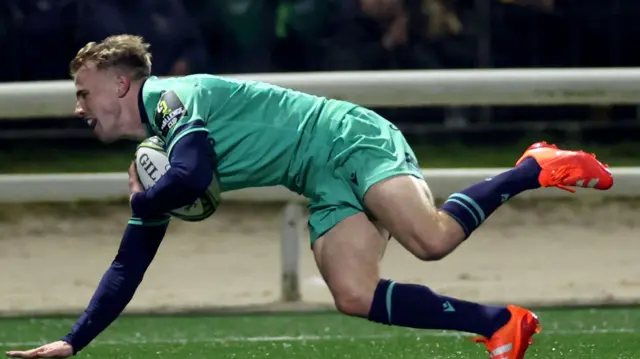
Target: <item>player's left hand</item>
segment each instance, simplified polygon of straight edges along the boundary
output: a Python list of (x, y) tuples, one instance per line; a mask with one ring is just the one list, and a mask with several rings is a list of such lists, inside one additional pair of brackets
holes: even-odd
[(9, 357), (18, 358), (67, 358), (73, 356), (73, 350), (72, 346), (68, 343), (64, 341), (58, 341), (41, 346), (37, 348), (25, 351), (9, 351), (5, 354)]
[(139, 180), (137, 174), (136, 165), (134, 160), (130, 166), (128, 172), (128, 179), (130, 194), (130, 199), (135, 193), (144, 191), (144, 189)]

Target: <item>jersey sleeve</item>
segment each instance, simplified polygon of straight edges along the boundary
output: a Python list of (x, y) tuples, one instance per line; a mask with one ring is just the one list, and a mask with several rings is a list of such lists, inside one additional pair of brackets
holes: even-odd
[(118, 252), (109, 268), (103, 276), (87, 308), (73, 327), (70, 333), (61, 339), (72, 346), (74, 355), (83, 349), (110, 325), (122, 312), (133, 297), (143, 278), (146, 271), (154, 258), (167, 230), (169, 221), (169, 216), (161, 216), (151, 220), (144, 220), (140, 218), (131, 218), (124, 232)]
[(166, 150), (169, 155), (177, 142), (185, 136), (193, 132), (202, 131), (208, 132), (206, 126), (206, 122), (210, 105), (210, 100), (206, 90), (199, 86), (194, 86), (187, 89), (182, 89), (168, 90), (162, 93), (155, 110), (154, 117), (151, 122), (154, 131), (162, 137), (166, 144)]

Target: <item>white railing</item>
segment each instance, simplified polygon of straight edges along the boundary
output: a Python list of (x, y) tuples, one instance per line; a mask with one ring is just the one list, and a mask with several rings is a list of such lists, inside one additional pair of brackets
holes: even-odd
[[(0, 175), (0, 202), (59, 202), (126, 198), (128, 193), (127, 173), (99, 174), (9, 175)], [(281, 296), (283, 301), (298, 301), (301, 296), (300, 290), (299, 245), (305, 220), (302, 209), (303, 198), (281, 187), (271, 187), (235, 191), (223, 194), (223, 202), (242, 201), (254, 201), (287, 203), (283, 216), (281, 251)], [(497, 168), (496, 169), (442, 169), (422, 170), (436, 198), (443, 198), (454, 192), (506, 170)], [(580, 190), (580, 197), (627, 197), (640, 195), (640, 166), (631, 168), (620, 168), (612, 170), (616, 183), (610, 191)], [(518, 198), (558, 198), (572, 195), (567, 192), (556, 189), (542, 189), (523, 193)]]
[[(126, 198), (128, 194), (127, 173), (92, 173), (83, 174), (0, 175), (0, 203), (59, 202), (91, 201)], [(441, 198), (490, 177), (507, 170), (507, 168), (488, 168), (470, 169), (462, 168), (458, 169), (423, 169), (424, 176), (435, 196)], [(581, 198), (585, 196), (602, 198), (607, 197), (629, 197), (640, 196), (640, 167), (625, 167), (611, 169), (615, 179), (615, 186), (608, 191), (580, 190)], [(305, 199), (281, 187), (267, 187), (241, 190), (223, 193), (223, 202), (285, 202), (304, 203)], [(559, 198), (572, 195), (568, 192), (555, 189), (542, 189), (523, 193), (518, 198)]]
[[(597, 69), (531, 69), (428, 71), (396, 71), (260, 74), (227, 75), (232, 78), (261, 81), (326, 97), (342, 99), (366, 106), (386, 107), (393, 106), (476, 105), (542, 105), (601, 104), (637, 104), (640, 100), (640, 68), (601, 68)], [(0, 83), (0, 118), (25, 118), (70, 116), (74, 112), (75, 90), (72, 81), (57, 81), (13, 83)]]
[[(598, 69), (534, 69), (425, 71), (355, 72), (229, 75), (233, 78), (256, 80), (331, 98), (343, 99), (366, 106), (382, 107), (452, 105), (562, 105), (585, 104), (640, 104), (640, 68), (602, 68)], [(0, 202), (58, 201), (91, 200), (126, 196), (127, 188), (126, 173), (107, 174), (43, 175), (14, 175), (0, 176)], [(48, 82), (9, 83), (0, 84), (0, 118), (62, 117), (71, 115), (74, 107), (74, 87), (72, 81), (52, 81)], [(282, 299), (288, 301), (296, 301), (300, 299), (299, 278), (299, 239), (303, 218), (301, 207), (302, 198), (281, 188), (263, 188), (231, 192), (223, 195), (224, 201), (275, 201), (289, 203), (285, 209), (282, 240)], [(498, 173), (504, 169), (464, 169), (448, 170), (430, 169), (423, 172), (435, 195), (441, 197)], [(580, 194), (599, 197), (608, 196), (638, 196), (640, 192), (640, 167), (613, 169), (616, 185), (612, 190), (604, 192), (590, 190)], [(570, 196), (565, 192), (554, 189), (525, 192), (519, 198)]]

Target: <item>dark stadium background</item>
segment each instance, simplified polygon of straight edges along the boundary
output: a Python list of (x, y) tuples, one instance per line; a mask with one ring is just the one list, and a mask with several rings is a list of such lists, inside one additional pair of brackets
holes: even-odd
[[(635, 0), (327, 0), (135, 0), (1, 0), (0, 5), (0, 47), (3, 53), (0, 63), (0, 82), (68, 79), (67, 64), (79, 47), (88, 41), (97, 41), (116, 32), (142, 34), (152, 45), (155, 75), (176, 75), (196, 72), (229, 73), (405, 69), (503, 68), (635, 66), (640, 64), (639, 28), (640, 2)], [(624, 146), (623, 151), (634, 151), (633, 140), (638, 137), (638, 106), (593, 107), (589, 106), (536, 107), (377, 109), (404, 130), (413, 144), (461, 143), (465, 146), (506, 145), (544, 138), (553, 141)], [(108, 151), (93, 139), (83, 123), (70, 119), (0, 120), (0, 150), (26, 152), (48, 148)], [(406, 19), (406, 26), (395, 32), (392, 28), (399, 19)], [(125, 148), (134, 144), (122, 143)]]

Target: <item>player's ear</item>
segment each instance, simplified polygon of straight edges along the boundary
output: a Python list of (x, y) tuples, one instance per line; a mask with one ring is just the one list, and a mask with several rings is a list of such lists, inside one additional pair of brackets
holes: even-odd
[(119, 98), (123, 98), (129, 92), (131, 85), (131, 79), (127, 76), (123, 74), (118, 74), (116, 78), (117, 89), (117, 93)]

